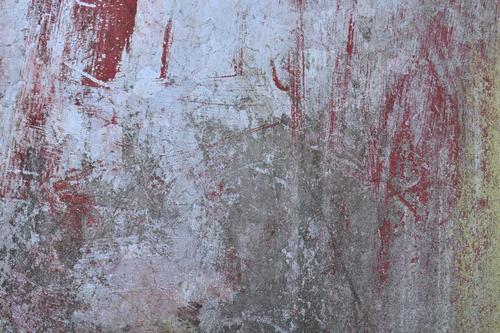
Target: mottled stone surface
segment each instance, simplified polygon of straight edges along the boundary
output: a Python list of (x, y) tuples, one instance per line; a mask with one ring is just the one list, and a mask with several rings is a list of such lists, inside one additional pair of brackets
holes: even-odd
[(108, 0), (0, 0), (0, 74), (1, 121), (0, 140), (0, 332), (242, 332), (500, 332), (500, 153), (498, 73), (498, 6), (495, 0), (356, 0), (240, 0), (236, 1)]

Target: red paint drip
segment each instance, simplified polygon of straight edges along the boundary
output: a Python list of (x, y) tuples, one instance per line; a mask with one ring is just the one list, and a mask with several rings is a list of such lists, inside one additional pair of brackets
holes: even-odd
[(168, 70), (168, 60), (173, 40), (172, 28), (173, 28), (172, 18), (170, 18), (166, 26), (164, 31), (163, 50), (161, 60), (160, 78), (162, 79), (166, 79)]
[(271, 60), (272, 75), (273, 81), (278, 89), (287, 92), (289, 91), (289, 87), (284, 85), (280, 80), (277, 74), (277, 71), (273, 60)]

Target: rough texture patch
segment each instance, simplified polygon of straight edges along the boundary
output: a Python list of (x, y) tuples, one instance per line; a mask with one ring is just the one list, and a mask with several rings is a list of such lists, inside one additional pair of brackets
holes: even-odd
[(498, 51), (498, 8), (495, 0), (381, 0), (241, 0), (237, 1), (105, 0), (0, 0), (0, 74), (0, 332), (279, 332), (500, 332), (500, 119)]

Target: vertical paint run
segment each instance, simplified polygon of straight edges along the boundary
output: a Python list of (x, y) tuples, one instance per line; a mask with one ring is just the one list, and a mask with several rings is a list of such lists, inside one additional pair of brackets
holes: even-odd
[(331, 137), (334, 130), (334, 126), (338, 127), (338, 132), (340, 140), (339, 143), (342, 144), (342, 134), (346, 126), (345, 112), (348, 106), (349, 94), (352, 72), (351, 61), (354, 50), (354, 21), (351, 14), (347, 29), (347, 38), (346, 42), (345, 53), (337, 56), (331, 78), (331, 89), (329, 101), (329, 120), (336, 119), (336, 124), (334, 125), (331, 120), (330, 125), (328, 138), (331, 143)]
[(352, 56), (354, 48), (354, 22), (352, 16), (352, 14), (349, 20), (348, 33), (346, 49), (346, 52), (349, 58)]
[[(137, 7), (137, 0), (103, 0), (90, 3), (96, 7), (83, 7), (76, 3), (75, 6), (79, 6), (76, 15), (82, 14), (84, 18), (82, 29), (89, 29), (85, 21), (91, 22), (92, 35), (90, 36), (92, 40), (90, 54), (91, 62), (84, 71), (99, 81), (106, 82), (113, 80), (117, 74), (120, 61), (124, 50), (129, 50), (130, 44), (130, 39), (134, 30)], [(95, 87), (99, 85), (95, 81), (85, 77), (82, 84)]]
[(173, 26), (172, 18), (171, 17), (168, 21), (164, 31), (163, 43), (162, 48), (161, 64), (160, 73), (160, 79), (166, 79), (168, 71), (168, 63), (171, 46), (172, 46), (173, 38), (172, 30)]

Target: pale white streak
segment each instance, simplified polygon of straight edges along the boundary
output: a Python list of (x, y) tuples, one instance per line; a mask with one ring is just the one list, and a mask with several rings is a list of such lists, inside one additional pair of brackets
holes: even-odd
[[(2, 46), (0, 50), (1, 57), (5, 60), (9, 59), (8, 65), (2, 67), (2, 82), (0, 85), (0, 90), (2, 95), (0, 109), (2, 116), (0, 119), (0, 141), (2, 146), (0, 149), (1, 164), (0, 169), (0, 189), (4, 188), (13, 150), (16, 131), (16, 127), (19, 123), (18, 107), (16, 107), (16, 100), (25, 88), (25, 82), (28, 81), (29, 71), (22, 71), (23, 65), (28, 63), (31, 56), (30, 48), (26, 49), (22, 42), (24, 31), (29, 31), (29, 24), (25, 21), (18, 20), (28, 9), (28, 2), (21, 2), (12, 0), (0, 1), (1, 16), (0, 17), (0, 29), (3, 33), (0, 37), (0, 43)], [(8, 84), (8, 82), (19, 82), (16, 84)], [(20, 77), (17, 74), (22, 73)]]
[(94, 4), (92, 4), (84, 2), (79, 0), (75, 0), (75, 3), (79, 5), (79, 6), (91, 8), (95, 8), (97, 6)]
[(14, 170), (11, 169), (7, 171), (15, 174), (29, 175), (34, 176), (39, 176), (39, 174), (37, 173), (25, 170)]
[(105, 82), (100, 80), (72, 65), (65, 62), (64, 61), (64, 65), (71, 69), (82, 76), (101, 86), (109, 88), (110, 86)]
[(274, 330), (280, 333), (288, 333), (288, 331), (274, 323), (269, 317), (252, 315), (248, 316), (243, 314), (243, 318), (233, 318), (224, 320), (224, 325), (228, 325), (240, 324), (245, 321), (250, 321), (262, 324), (265, 324), (270, 326), (274, 328)]

